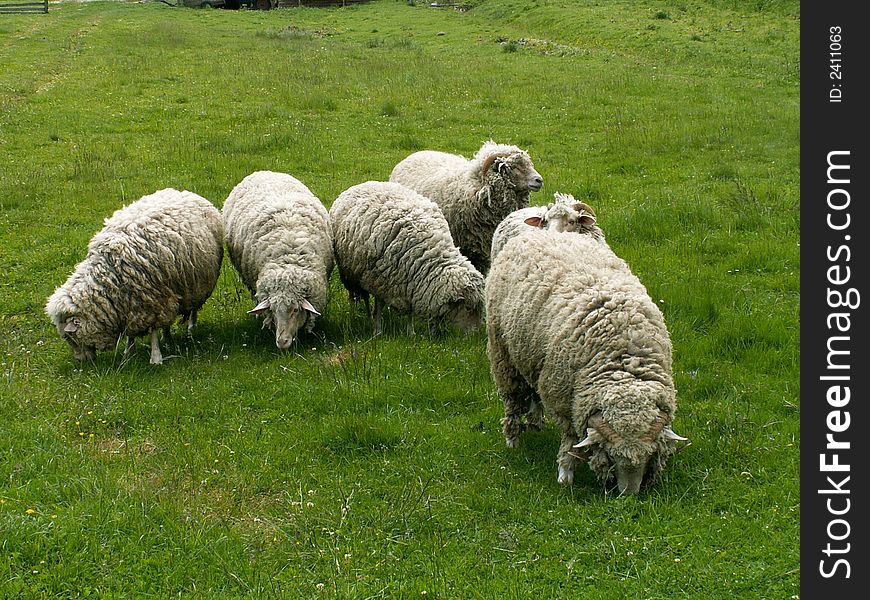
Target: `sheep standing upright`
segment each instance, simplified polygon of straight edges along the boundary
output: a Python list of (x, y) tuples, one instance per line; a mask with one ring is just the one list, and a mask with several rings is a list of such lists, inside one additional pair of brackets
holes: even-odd
[(396, 183), (370, 181), (351, 187), (340, 194), (329, 210), (334, 233), (336, 261), (341, 279), (353, 297), (368, 298), (369, 293), (374, 296), (373, 330), (376, 335), (380, 333), (382, 308), (384, 304), (404, 313), (410, 313), (409, 333), (413, 333), (413, 315), (430, 320), (430, 331), (438, 321), (448, 321), (466, 331), (480, 326), (483, 308), (483, 277), (454, 245), (447, 222), (436, 204), (408, 188)]
[(527, 152), (513, 145), (498, 144), (491, 140), (484, 143), (471, 161), (459, 155), (430, 150), (415, 152), (397, 164), (390, 175), (390, 180), (407, 186), (438, 204), (445, 216), (455, 243), (481, 273), (486, 274), (490, 264), (490, 252), (493, 234), (498, 224), (513, 211), (529, 206), (530, 193), (541, 189), (544, 180), (536, 170)]
[(534, 206), (513, 211), (498, 225), (493, 235), (491, 250), (491, 259), (494, 260), (501, 248), (516, 235), (537, 229), (547, 229), (559, 232), (573, 232), (587, 234), (606, 246), (606, 242), (603, 232), (598, 226), (594, 210), (586, 203), (576, 201), (572, 195), (558, 193), (554, 194), (554, 202), (546, 206)]
[(228, 254), (243, 283), (248, 287), (257, 305), (248, 313), (264, 317), (264, 327), (274, 327), (276, 347), (286, 349), (291, 345), (300, 329), (312, 331), (316, 319), (328, 302), (328, 281), (334, 264), (332, 234), (327, 210), (321, 202), (302, 182), (288, 174), (266, 171), (257, 171), (247, 176), (231, 191), (222, 209)]
[(78, 264), (70, 278), (49, 297), (45, 309), (61, 336), (69, 344), (77, 360), (94, 360), (97, 350), (106, 350), (116, 347), (122, 337), (128, 336), (128, 352), (135, 337), (150, 334), (151, 364), (160, 364), (164, 360), (159, 345), (158, 330), (163, 330), (165, 339), (170, 338), (170, 325), (179, 314), (191, 329), (196, 325), (198, 311), (212, 293), (219, 275), (223, 257), (223, 230), (220, 212), (209, 201), (194, 193), (167, 188), (146, 196), (118, 210), (105, 220), (104, 228), (91, 239), (86, 258)]
[(636, 276), (611, 249), (585, 234), (533, 230), (514, 237), (498, 253), (486, 283), (488, 351), (492, 374), (504, 404), (503, 430), (508, 447), (517, 447), (525, 415), (530, 412), (534, 426), (536, 402), (542, 403), (548, 417), (561, 429), (561, 442), (557, 457), (559, 483), (571, 484), (577, 462), (588, 454), (590, 467), (603, 481), (615, 474), (620, 493), (637, 494), (643, 482), (651, 482), (675, 450), (676, 435), (670, 428), (676, 409), (676, 395), (673, 383), (671, 342), (662, 314)]

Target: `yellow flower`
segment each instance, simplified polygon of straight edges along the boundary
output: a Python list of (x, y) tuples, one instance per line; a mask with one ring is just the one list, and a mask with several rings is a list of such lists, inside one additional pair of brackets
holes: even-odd
[(35, 509), (29, 508), (25, 511), (27, 513), (25, 514), (32, 515), (36, 513)]

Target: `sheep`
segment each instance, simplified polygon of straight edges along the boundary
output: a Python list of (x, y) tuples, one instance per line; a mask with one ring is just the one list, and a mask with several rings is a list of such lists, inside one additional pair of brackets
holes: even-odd
[(328, 283), (334, 264), (332, 233), (327, 210), (320, 200), (299, 180), (288, 174), (270, 171), (256, 171), (247, 176), (232, 189), (222, 208), (226, 243), (229, 257), (242, 282), (249, 290), (256, 304), (247, 314), (263, 317), (263, 328), (274, 328), (276, 346), (281, 349), (289, 348), (301, 329), (312, 333), (315, 321), (328, 302)]
[(485, 275), (489, 268), (492, 237), (497, 226), (510, 212), (529, 206), (530, 193), (541, 189), (544, 180), (536, 170), (527, 152), (514, 145), (498, 144), (490, 140), (486, 141), (471, 160), (455, 154), (429, 150), (415, 152), (398, 163), (391, 172), (390, 181), (406, 185), (438, 204), (447, 220), (455, 243), (478, 270)]
[(606, 245), (604, 234), (598, 226), (594, 210), (586, 203), (576, 201), (572, 195), (558, 193), (554, 194), (554, 202), (546, 206), (534, 206), (516, 210), (509, 214), (497, 227), (493, 235), (490, 256), (493, 261), (501, 249), (510, 239), (524, 231), (530, 231), (536, 229), (548, 229), (561, 232), (575, 232), (588, 234), (601, 243)]
[(170, 326), (179, 314), (192, 330), (197, 322), (197, 313), (212, 293), (220, 273), (223, 256), (223, 228), (220, 213), (211, 202), (192, 192), (166, 188), (146, 196), (118, 210), (104, 221), (104, 227), (90, 239), (86, 258), (78, 264), (70, 278), (49, 297), (45, 309), (61, 337), (69, 344), (78, 361), (94, 360), (97, 351), (115, 348), (122, 336), (128, 335), (127, 353), (131, 350), (136, 337), (150, 334), (150, 364), (163, 363), (157, 332), (162, 329), (165, 342), (170, 339)]
[(517, 447), (525, 415), (529, 426), (540, 426), (540, 406), (561, 431), (561, 442), (557, 455), (558, 483), (572, 484), (576, 463), (588, 457), (591, 470), (605, 483), (615, 473), (621, 494), (637, 494), (642, 483), (650, 484), (682, 439), (670, 427), (676, 411), (676, 395), (672, 375), (672, 346), (662, 313), (627, 264), (606, 246), (587, 235), (533, 229), (510, 240), (498, 253), (486, 282), (487, 352), (493, 377), (504, 405), (503, 432), (508, 447)]
[(352, 298), (363, 298), (367, 301), (370, 293), (376, 299), (372, 322), (374, 335), (381, 334), (381, 312), (385, 304), (402, 313), (410, 313), (407, 332), (413, 335), (413, 317), (417, 316), (429, 320), (431, 333), (439, 322), (452, 323), (467, 333), (481, 326), (483, 307), (483, 277), (454, 244), (447, 222), (438, 206), (413, 190), (397, 183), (369, 181), (350, 187), (337, 197), (329, 211), (335, 238), (335, 254), (340, 277)]

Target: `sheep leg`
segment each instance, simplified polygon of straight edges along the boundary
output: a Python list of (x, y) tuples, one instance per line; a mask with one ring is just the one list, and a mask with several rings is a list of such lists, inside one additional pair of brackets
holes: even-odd
[(415, 337), (416, 333), (415, 334), (414, 318), (413, 314), (409, 314), (408, 318), (407, 327), (407, 335), (411, 337)]
[(537, 394), (533, 394), (529, 401), (529, 408), (526, 417), (527, 426), (529, 429), (540, 430), (543, 428), (544, 416), (543, 404)]
[(159, 347), (158, 334), (156, 329), (152, 329), (150, 333), (150, 344), (151, 348), (150, 363), (153, 364), (162, 364), (163, 358)]
[(516, 448), (519, 444), (519, 437), (524, 428), (522, 420), (524, 415), (529, 411), (532, 399), (535, 395), (534, 391), (511, 363), (505, 349), (497, 339), (497, 335), (491, 335), (487, 347), (490, 361), (492, 374), (504, 406), (504, 417), (501, 421), (503, 433), (505, 437), (507, 447)]
[(372, 315), (373, 332), (373, 336), (379, 336), (381, 333), (381, 323), (382, 317), (383, 301), (376, 297), (375, 296), (374, 311)]
[(129, 354), (133, 349), (135, 345), (135, 339), (133, 336), (129, 336), (128, 335), (126, 344), (123, 353), (125, 356)]
[(197, 325), (198, 321), (198, 315), (197, 310), (192, 310), (189, 316), (188, 321), (188, 331), (192, 331)]
[(572, 485), (574, 478), (574, 474), (577, 464), (581, 461), (576, 454), (577, 451), (572, 448), (579, 442), (580, 438), (571, 432), (563, 430), (561, 438), (560, 447), (557, 456), (558, 475), (557, 480), (559, 484), (566, 485)]

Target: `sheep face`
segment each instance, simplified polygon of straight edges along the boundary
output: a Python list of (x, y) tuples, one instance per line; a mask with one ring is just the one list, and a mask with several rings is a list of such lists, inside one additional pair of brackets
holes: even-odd
[(276, 346), (281, 349), (290, 348), (299, 331), (307, 324), (312, 326), (314, 319), (321, 314), (298, 289), (300, 279), (293, 274), (281, 269), (265, 269), (259, 278), (255, 295), (259, 303), (248, 313), (257, 316), (264, 316), (263, 328), (274, 328)]
[(263, 328), (269, 327), (274, 328), (276, 346), (281, 349), (286, 349), (291, 346), (297, 334), (309, 320), (320, 314), (310, 303), (307, 299), (302, 299), (297, 306), (280, 301), (274, 301), (268, 298), (258, 303), (256, 307), (248, 312), (256, 316), (264, 316)]
[[(586, 437), (573, 448), (587, 450), (591, 470), (605, 483), (615, 477), (620, 494), (637, 494), (642, 486), (651, 484), (659, 472), (664, 468), (668, 458), (676, 449), (676, 441), (687, 439), (674, 433), (669, 427), (670, 417), (645, 395), (634, 402), (620, 394), (619, 400), (610, 403), (607, 410), (594, 413), (587, 419)], [(644, 390), (640, 394), (649, 394)], [(650, 388), (649, 384), (641, 387)]]
[(450, 303), (445, 316), (446, 320), (460, 329), (466, 335), (471, 333), (481, 327), (483, 321), (482, 314), (482, 307), (480, 303), (470, 302), (461, 300)]
[(117, 342), (120, 336), (113, 336), (107, 333), (98, 322), (83, 315), (65, 288), (61, 287), (49, 298), (44, 310), (51, 319), (61, 337), (70, 347), (75, 358), (80, 361), (94, 361), (97, 349), (105, 350), (113, 347)]
[(594, 214), (586, 211), (579, 202), (576, 205), (554, 204), (550, 206), (542, 219), (541, 227), (558, 232), (591, 232), (596, 222)]
[(587, 204), (577, 201), (570, 195), (556, 193), (555, 197), (556, 201), (545, 208), (542, 214), (527, 218), (524, 222), (528, 225), (557, 232), (571, 232), (596, 234), (596, 219), (594, 210)]
[(96, 354), (96, 347), (85, 343), (82, 335), (87, 329), (87, 323), (77, 316), (69, 316), (62, 321), (56, 323), (57, 330), (63, 339), (67, 342), (71, 349), (75, 358), (80, 361), (94, 361)]
[(484, 177), (503, 180), (506, 186), (519, 192), (532, 192), (539, 191), (543, 185), (543, 180), (541, 176), (535, 169), (527, 152), (519, 151), (506, 155), (494, 155), (487, 160), (484, 166)]
[(619, 494), (631, 495), (639, 493), (642, 486), (652, 484), (656, 475), (664, 466), (667, 457), (674, 449), (660, 448), (658, 443), (625, 442), (613, 443), (602, 436), (593, 428), (587, 428), (587, 439), (599, 440), (591, 445), (589, 460), (590, 469), (604, 482), (612, 481), (615, 476)]

